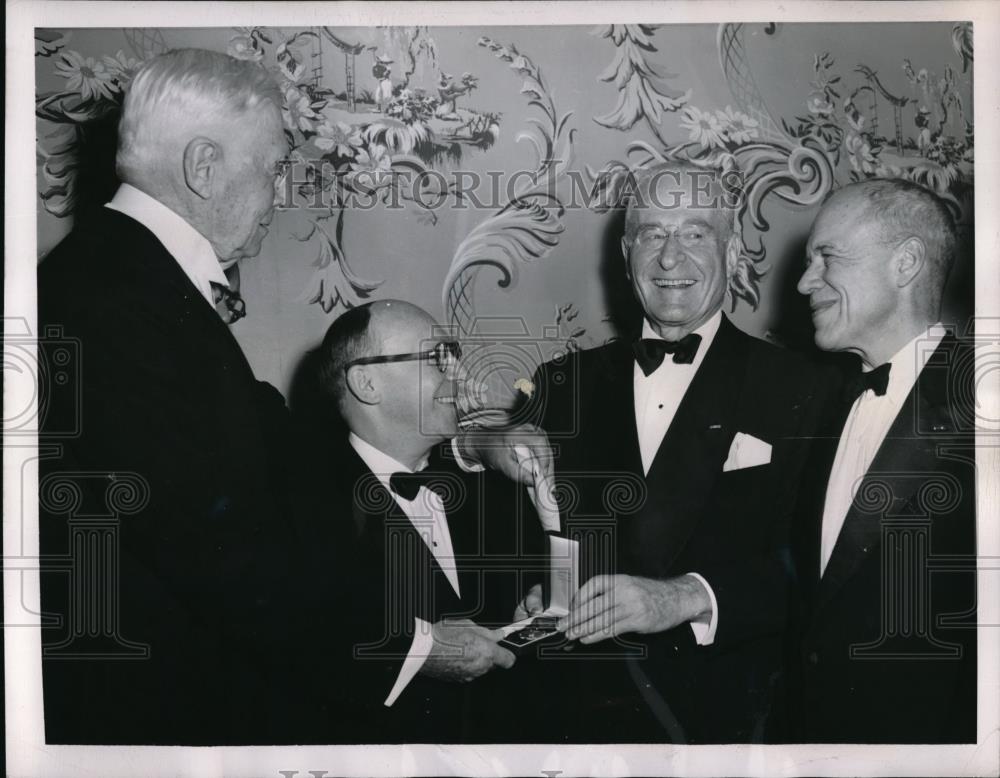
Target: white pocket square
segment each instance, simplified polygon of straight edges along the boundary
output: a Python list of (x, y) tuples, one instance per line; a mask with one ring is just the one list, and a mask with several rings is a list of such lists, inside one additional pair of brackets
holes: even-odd
[(723, 466), (723, 472), (742, 469), (770, 463), (771, 459), (771, 445), (749, 434), (738, 432), (733, 439), (727, 458)]

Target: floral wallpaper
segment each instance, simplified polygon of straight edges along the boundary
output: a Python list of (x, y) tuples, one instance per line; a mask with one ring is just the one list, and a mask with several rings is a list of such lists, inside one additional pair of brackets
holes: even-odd
[[(499, 321), (517, 320), (517, 332), (556, 348), (592, 346), (620, 333), (614, 286), (622, 286), (615, 217), (630, 171), (668, 159), (687, 159), (739, 175), (747, 194), (738, 205), (742, 248), (728, 308), (746, 330), (796, 344), (809, 340), (802, 323), (787, 325), (795, 301), (787, 288), (809, 224), (824, 196), (846, 182), (874, 176), (899, 176), (923, 183), (947, 198), (971, 236), (974, 147), (972, 26), (962, 23), (821, 25), (817, 24), (625, 25), (537, 28), (268, 28), (36, 30), (36, 97), (40, 254), (52, 247), (76, 216), (113, 194), (113, 125), (133, 73), (142, 61), (171, 47), (204, 45), (256, 63), (272, 72), (285, 93), (284, 120), (290, 149), (282, 207), (260, 257), (244, 265), (242, 287), (249, 315), (234, 327), (258, 373), (288, 390), (298, 361), (340, 311), (379, 296), (405, 296), (424, 306), (468, 340)], [(956, 274), (953, 310), (970, 312), (971, 249)], [(487, 198), (469, 182), (499, 182)]]

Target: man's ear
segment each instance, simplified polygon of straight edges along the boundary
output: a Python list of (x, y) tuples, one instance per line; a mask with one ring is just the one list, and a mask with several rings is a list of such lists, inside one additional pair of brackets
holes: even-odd
[(196, 137), (190, 141), (184, 149), (183, 166), (186, 186), (199, 197), (206, 200), (211, 196), (215, 170), (222, 160), (222, 152), (218, 145), (210, 139), (203, 137)]
[(381, 395), (369, 371), (362, 365), (354, 365), (347, 370), (346, 379), (347, 386), (352, 395), (360, 402), (367, 405), (374, 405), (380, 402)]
[(893, 255), (893, 269), (895, 273), (895, 279), (897, 286), (901, 288), (907, 286), (919, 276), (926, 262), (926, 246), (921, 238), (914, 236), (906, 240), (898, 246)]
[(626, 278), (631, 278), (631, 274), (629, 258), (629, 244), (627, 239), (624, 235), (621, 239), (621, 246), (622, 254), (625, 260), (626, 274)]
[(734, 232), (729, 238), (726, 244), (725, 253), (726, 273), (727, 281), (731, 281), (735, 274), (738, 266), (742, 242), (739, 234)]

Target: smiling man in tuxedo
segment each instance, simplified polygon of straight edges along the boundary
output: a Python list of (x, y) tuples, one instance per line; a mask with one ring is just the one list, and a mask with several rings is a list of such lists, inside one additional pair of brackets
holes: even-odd
[[(739, 331), (720, 310), (731, 295), (744, 292), (753, 272), (746, 272), (733, 192), (724, 187), (719, 173), (688, 164), (669, 163), (637, 172), (621, 245), (627, 274), (644, 315), (641, 334), (544, 364), (535, 375), (536, 392), (527, 409), (548, 433), (556, 453), (556, 481), (578, 497), (572, 515), (564, 515), (564, 530), (583, 539), (584, 582), (562, 627), (579, 643), (568, 655), (596, 654), (581, 683), (566, 683), (567, 713), (559, 739), (619, 741), (742, 742), (760, 738), (780, 657), (787, 528), (801, 459), (800, 448), (813, 420), (818, 384), (816, 372), (801, 358)], [(597, 517), (605, 517), (609, 545), (588, 547), (587, 531)], [(579, 667), (578, 661), (550, 662), (552, 676)], [(615, 500), (616, 484), (636, 499)]]
[(976, 741), (975, 442), (974, 354), (971, 348), (943, 329), (939, 319), (946, 280), (956, 251), (955, 224), (946, 204), (931, 191), (905, 180), (873, 180), (844, 187), (827, 200), (814, 223), (807, 247), (807, 266), (797, 287), (811, 302), (816, 344), (826, 351), (847, 352), (857, 357), (842, 397), (813, 450), (801, 494), (797, 549), (800, 601), (791, 654), (791, 737), (808, 742), (972, 742)]
[(333, 592), (352, 591), (351, 598), (337, 597), (340, 632), (336, 662), (343, 670), (344, 717), (335, 734), (336, 742), (458, 742), (491, 737), (489, 731), (475, 729), (470, 711), (475, 678), (513, 666), (516, 657), (497, 643), (503, 637), (496, 627), (508, 624), (523, 593), (519, 574), (526, 556), (535, 555), (534, 568), (540, 566), (541, 528), (524, 489), (494, 472), (462, 470), (449, 445), (458, 433), (457, 403), (464, 388), (459, 363), (460, 349), (421, 308), (399, 300), (382, 300), (350, 309), (331, 325), (315, 357), (320, 382), (348, 428), (311, 444), (305, 467), (314, 489), (303, 494), (316, 502), (298, 515), (309, 522), (304, 531), (317, 555), (316, 564), (329, 569)]
[[(284, 399), (274, 387), (257, 380), (230, 328), (237, 305), (215, 306), (231, 297), (226, 270), (259, 253), (272, 218), (286, 145), (280, 89), (264, 67), (217, 52), (185, 48), (150, 59), (137, 71), (123, 103), (116, 162), (121, 185), (110, 202), (74, 224), (73, 232), (38, 265), (39, 331), (77, 344), (80, 356), (79, 395), (42, 388), (42, 440), (57, 453), (41, 462), (40, 544), (48, 565), (42, 576), (42, 607), (52, 619), (42, 635), (46, 740), (50, 743), (199, 745), (322, 742), (331, 730), (326, 715), (338, 716), (336, 666), (325, 657), (319, 615), (335, 611), (330, 602), (315, 603), (313, 571), (298, 562), (303, 552), (291, 528), (291, 428)], [(134, 488), (127, 515), (109, 517), (113, 530), (101, 545), (80, 542), (81, 516), (106, 516), (125, 483)], [(527, 476), (510, 446), (494, 438), (482, 458), (515, 477)], [(75, 514), (48, 495), (80, 494)], [(530, 433), (513, 439), (531, 445), (540, 438)]]

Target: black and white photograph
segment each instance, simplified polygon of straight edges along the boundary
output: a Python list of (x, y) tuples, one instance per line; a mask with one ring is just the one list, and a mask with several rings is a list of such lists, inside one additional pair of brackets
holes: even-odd
[(6, 767), (8, 776), (729, 775), (998, 775), (1000, 738), (1000, 303), (997, 85), (1000, 6), (987, 2), (369, 3), (43, 2), (8, 2), (4, 318), (4, 652)]

